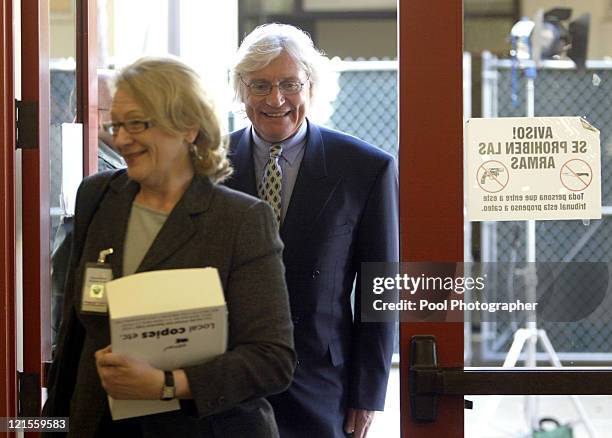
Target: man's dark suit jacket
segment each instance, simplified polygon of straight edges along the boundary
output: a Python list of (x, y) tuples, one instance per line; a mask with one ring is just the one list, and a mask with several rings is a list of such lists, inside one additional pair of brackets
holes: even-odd
[[(287, 422), (293, 431), (283, 431), (283, 412), (289, 401), (271, 398), (282, 436), (318, 436), (330, 438), (330, 430), (339, 437), (338, 425), (344, 421), (326, 407), (325, 400), (341, 396), (343, 406), (370, 410), (383, 410), (394, 339), (394, 324), (360, 323), (360, 305), (361, 291), (359, 273), (362, 261), (395, 262), (399, 259), (397, 167), (392, 156), (356, 138), (309, 122), (304, 155), (280, 234), (285, 246), (283, 257), (289, 293), (298, 363), (293, 385), (288, 392), (302, 388), (311, 388), (317, 395), (311, 400), (304, 400), (315, 414), (307, 417), (296, 411)], [(231, 133), (230, 158), (234, 167), (234, 175), (225, 183), (230, 187), (256, 196), (256, 182), (250, 133), (248, 128)], [(351, 295), (356, 275), (355, 292), (355, 319), (351, 310)], [(330, 384), (324, 380), (330, 376), (341, 376), (342, 382)], [(321, 373), (320, 364), (329, 367), (330, 374)], [(318, 368), (316, 374), (307, 370), (311, 363)], [(338, 374), (333, 372), (334, 368), (344, 370)]]
[[(295, 358), (284, 272), (281, 260), (282, 243), (274, 226), (273, 212), (269, 206), (256, 199), (212, 183), (206, 177), (196, 176), (167, 219), (137, 271), (214, 266), (218, 269), (228, 308), (228, 352), (203, 364), (185, 368), (193, 399), (181, 402), (182, 410), (138, 418), (140, 427), (145, 437), (189, 437), (246, 436), (265, 438), (278, 436), (270, 404), (262, 397), (284, 390), (291, 381)], [(77, 195), (73, 248), (73, 253), (83, 253), (80, 258), (71, 259), (66, 289), (66, 301), (56, 357), (50, 372), (49, 399), (43, 412), (47, 416), (70, 416), (70, 436), (93, 438), (107, 406), (106, 396), (95, 367), (94, 352), (110, 344), (108, 317), (80, 314), (80, 298), (85, 262), (95, 261), (100, 250), (113, 247), (115, 253), (109, 257), (115, 279), (122, 276), (123, 244), (132, 203), (140, 187), (121, 170), (114, 173), (99, 207), (91, 206), (101, 198), (89, 189), (110, 174), (106, 172), (84, 180)], [(85, 212), (95, 211), (90, 224)]]

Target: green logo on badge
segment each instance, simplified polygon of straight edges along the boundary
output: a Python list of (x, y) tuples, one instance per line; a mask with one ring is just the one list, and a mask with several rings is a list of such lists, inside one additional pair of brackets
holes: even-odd
[(90, 290), (90, 296), (93, 298), (102, 298), (104, 291), (104, 286), (100, 284), (92, 284)]

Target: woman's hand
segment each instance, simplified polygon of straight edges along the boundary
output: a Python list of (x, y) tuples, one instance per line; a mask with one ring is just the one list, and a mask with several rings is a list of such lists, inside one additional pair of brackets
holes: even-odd
[(164, 374), (162, 370), (153, 367), (144, 361), (121, 354), (113, 353), (109, 344), (106, 348), (96, 351), (95, 356), (97, 370), (103, 387), (108, 394), (115, 399), (125, 399), (156, 400), (160, 399), (164, 380)]

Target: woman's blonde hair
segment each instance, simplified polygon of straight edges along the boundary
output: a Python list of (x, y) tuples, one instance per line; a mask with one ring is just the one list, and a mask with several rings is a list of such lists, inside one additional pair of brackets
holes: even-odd
[(123, 68), (115, 79), (115, 88), (128, 92), (141, 104), (146, 115), (151, 118), (155, 126), (170, 134), (182, 134), (193, 129), (197, 129), (197, 135), (190, 150), (195, 172), (207, 176), (214, 182), (221, 182), (233, 172), (227, 156), (228, 147), (227, 140), (222, 134), (221, 125), (212, 100), (206, 91), (200, 78), (194, 70), (180, 61), (170, 58), (144, 57)]

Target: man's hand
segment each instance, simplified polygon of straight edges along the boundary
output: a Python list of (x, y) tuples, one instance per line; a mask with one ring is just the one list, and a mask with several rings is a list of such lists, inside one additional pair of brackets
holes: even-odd
[(353, 433), (353, 438), (366, 438), (368, 430), (373, 420), (375, 412), (366, 410), (349, 408), (347, 411), (347, 416), (344, 428), (346, 433)]
[(152, 400), (160, 399), (164, 380), (164, 375), (163, 371), (153, 367), (144, 361), (132, 358), (123, 354), (113, 353), (109, 345), (106, 348), (96, 351), (95, 355), (97, 370), (103, 387), (108, 394), (115, 399), (129, 399)]

